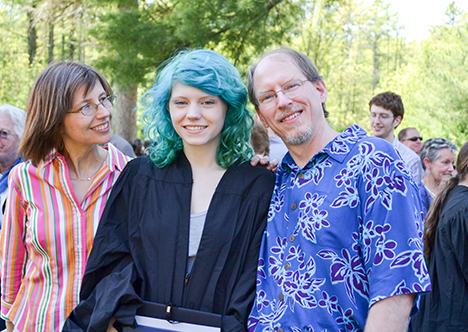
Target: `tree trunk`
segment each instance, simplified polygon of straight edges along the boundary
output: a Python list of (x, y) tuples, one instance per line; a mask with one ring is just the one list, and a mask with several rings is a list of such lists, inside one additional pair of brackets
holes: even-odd
[(54, 58), (54, 25), (52, 21), (50, 21), (49, 26), (49, 44), (48, 46), (49, 56), (47, 61), (49, 64), (53, 62)]
[(132, 142), (136, 139), (137, 133), (136, 116), (137, 94), (137, 89), (138, 85), (135, 83), (131, 83), (133, 84), (119, 86), (117, 90), (118, 92), (118, 96), (115, 109), (114, 110), (114, 118), (115, 128), (114, 133), (126, 139), (127, 141)]
[(29, 24), (28, 35), (28, 44), (29, 64), (31, 65), (33, 64), (36, 53), (37, 47), (37, 32), (35, 27), (34, 18), (34, 14), (32, 11), (28, 11)]
[(69, 49), (69, 59), (70, 61), (74, 61), (75, 47), (74, 34), (74, 30), (73, 28), (70, 32)]
[(373, 45), (373, 66), (372, 85), (372, 94), (376, 88), (379, 81), (379, 51), (378, 44), (377, 40), (374, 40)]

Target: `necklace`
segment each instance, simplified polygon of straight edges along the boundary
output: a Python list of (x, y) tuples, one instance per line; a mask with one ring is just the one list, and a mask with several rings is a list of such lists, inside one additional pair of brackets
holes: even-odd
[(433, 198), (437, 197), (436, 196), (436, 194), (431, 191), (426, 185), (425, 187), (429, 193), (432, 197)]
[(104, 160), (103, 160), (100, 165), (94, 173), (95, 174), (93, 174), (89, 177), (81, 179), (76, 178), (72, 178), (70, 175), (70, 179), (73, 181), (91, 181), (95, 176), (101, 168), (104, 162)]
[(428, 188), (428, 186), (423, 183), (424, 186), (429, 193), (432, 197), (433, 199), (436, 198), (437, 195)]

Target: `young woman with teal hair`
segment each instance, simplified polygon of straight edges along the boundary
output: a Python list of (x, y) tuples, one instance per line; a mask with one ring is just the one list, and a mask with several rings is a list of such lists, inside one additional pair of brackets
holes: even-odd
[(147, 302), (220, 314), (222, 331), (246, 331), (246, 323), (254, 298), (258, 253), (265, 225), (275, 177), (271, 172), (260, 166), (254, 167), (248, 163), (253, 154), (249, 145), (252, 116), (246, 107), (247, 91), (236, 68), (216, 52), (206, 50), (182, 51), (170, 60), (157, 76), (156, 83), (143, 97), (145, 128), (147, 135), (153, 140), (149, 156), (136, 159), (128, 164), (114, 188), (101, 220), (82, 284), (81, 301), (67, 321), (64, 331), (82, 331), (92, 327), (93, 331), (113, 331), (120, 326), (133, 326), (138, 308)]
[(157, 145), (150, 148), (152, 162), (161, 167), (168, 165), (174, 160), (177, 152), (183, 149), (182, 139), (177, 133), (172, 123), (168, 107), (170, 101), (172, 88), (174, 83), (194, 87), (211, 95), (220, 97), (228, 107), (221, 136), (221, 142), (217, 151), (216, 160), (221, 167), (227, 168), (238, 161), (248, 161), (253, 155), (253, 151), (249, 144), (253, 118), (251, 112), (246, 108), (247, 92), (237, 69), (218, 53), (208, 50), (199, 50), (195, 51), (183, 51), (171, 60), (158, 76), (157, 82), (143, 97), (143, 104), (145, 105), (144, 120), (147, 124), (145, 134), (153, 141), (157, 142)]

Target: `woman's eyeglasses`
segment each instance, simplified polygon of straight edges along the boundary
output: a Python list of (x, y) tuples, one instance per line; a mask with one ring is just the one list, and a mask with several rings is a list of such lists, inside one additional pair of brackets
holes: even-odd
[(69, 112), (67, 113), (77, 113), (81, 112), (84, 116), (89, 116), (94, 115), (97, 111), (99, 105), (101, 105), (106, 108), (110, 108), (113, 107), (114, 102), (117, 97), (114, 95), (109, 95), (108, 97), (102, 98), (98, 104), (90, 103), (84, 106), (78, 110)]

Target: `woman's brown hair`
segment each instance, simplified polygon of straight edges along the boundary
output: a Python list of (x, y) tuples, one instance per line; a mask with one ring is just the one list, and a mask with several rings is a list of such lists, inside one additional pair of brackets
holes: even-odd
[(437, 196), (432, 205), (425, 220), (424, 243), (424, 253), (427, 261), (429, 260), (434, 244), (436, 232), (443, 208), (450, 193), (459, 183), (465, 179), (468, 172), (468, 141), (462, 147), (458, 155), (456, 165), (457, 175), (449, 180), (444, 190)]
[(75, 91), (84, 86), (85, 88), (85, 95), (94, 88), (95, 84), (99, 81), (108, 95), (112, 95), (112, 90), (108, 82), (98, 71), (91, 67), (81, 63), (73, 62), (60, 62), (49, 65), (38, 77), (33, 86), (28, 99), (26, 110), (27, 114), (25, 128), (20, 144), (18, 153), (23, 155), (25, 160), (31, 160), (36, 167), (40, 162), (47, 159), (54, 150), (61, 152), (63, 148), (62, 131), (64, 119), (67, 114), (72, 108)]

